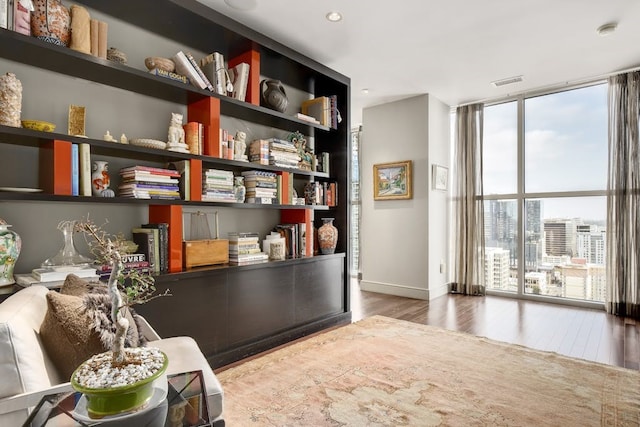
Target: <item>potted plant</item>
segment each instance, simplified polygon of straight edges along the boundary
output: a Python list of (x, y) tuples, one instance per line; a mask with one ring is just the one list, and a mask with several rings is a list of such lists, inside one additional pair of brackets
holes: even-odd
[(146, 404), (154, 392), (153, 382), (162, 378), (168, 364), (167, 356), (156, 348), (148, 347), (125, 348), (125, 338), (130, 323), (122, 313), (124, 308), (136, 304), (144, 303), (160, 296), (169, 295), (168, 290), (159, 295), (153, 295), (156, 291), (154, 278), (149, 274), (133, 269), (125, 270), (122, 257), (127, 243), (122, 236), (112, 237), (88, 219), (75, 223), (75, 231), (84, 233), (93, 253), (100, 261), (109, 263), (112, 269), (107, 284), (108, 292), (111, 302), (111, 320), (115, 328), (115, 339), (110, 350), (93, 356), (81, 364), (72, 374), (71, 383), (74, 389), (85, 395), (88, 417), (97, 418), (135, 410)]

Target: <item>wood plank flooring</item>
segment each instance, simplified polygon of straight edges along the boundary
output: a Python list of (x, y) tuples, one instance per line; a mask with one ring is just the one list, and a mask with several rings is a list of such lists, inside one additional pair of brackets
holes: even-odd
[(401, 297), (362, 291), (354, 279), (351, 289), (351, 304), (354, 321), (374, 315), (379, 315), (456, 330), (505, 342), (523, 345), (528, 347), (640, 371), (640, 322), (610, 315), (602, 311), (493, 296), (477, 297), (457, 295), (445, 295), (429, 302)]

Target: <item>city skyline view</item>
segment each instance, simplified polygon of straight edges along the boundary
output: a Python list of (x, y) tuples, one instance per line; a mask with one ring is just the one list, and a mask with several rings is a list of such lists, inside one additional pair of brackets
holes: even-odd
[[(607, 131), (607, 84), (591, 86), (484, 107), (483, 185), (485, 200), (485, 278), (488, 289), (518, 292), (519, 285), (524, 293), (585, 300), (604, 301), (606, 282), (604, 263), (606, 251), (606, 241)], [(523, 141), (518, 140), (518, 106), (523, 109), (522, 119)], [(523, 219), (518, 221), (518, 203), (523, 203)], [(519, 171), (518, 150), (523, 153), (522, 167)], [(518, 278), (519, 271), (524, 271), (524, 277)], [(519, 176), (523, 187), (517, 188)], [(520, 233), (524, 233), (520, 247)]]

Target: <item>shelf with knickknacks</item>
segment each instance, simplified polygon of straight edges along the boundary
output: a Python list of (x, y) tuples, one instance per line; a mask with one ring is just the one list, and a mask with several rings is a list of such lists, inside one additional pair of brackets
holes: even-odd
[(293, 142), (298, 151), (298, 155), (300, 156), (300, 160), (298, 164), (299, 169), (308, 171), (312, 171), (313, 160), (313, 151), (307, 147), (307, 141), (303, 134), (297, 131), (288, 135), (287, 139), (292, 142)]

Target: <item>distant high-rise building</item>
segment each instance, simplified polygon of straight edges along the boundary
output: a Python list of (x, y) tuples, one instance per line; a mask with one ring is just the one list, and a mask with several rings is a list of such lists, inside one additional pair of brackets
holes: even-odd
[(510, 256), (509, 251), (501, 248), (487, 247), (485, 250), (485, 287), (492, 289), (496, 289), (507, 290), (509, 287), (509, 278)]
[(485, 233), (485, 245), (488, 247), (494, 247), (508, 250), (509, 254), (509, 258), (512, 265), (517, 265), (517, 238), (518, 234), (517, 223), (517, 214), (516, 203), (511, 200), (491, 200), (484, 203)]
[(544, 226), (545, 251), (547, 255), (566, 255), (573, 256), (576, 252), (576, 222), (581, 220), (565, 219), (544, 219)]
[(577, 228), (577, 234), (576, 243), (577, 249), (576, 254), (578, 257), (586, 259), (588, 263), (602, 265), (605, 263), (606, 251), (606, 235), (604, 230), (600, 229), (594, 225), (579, 225)]

